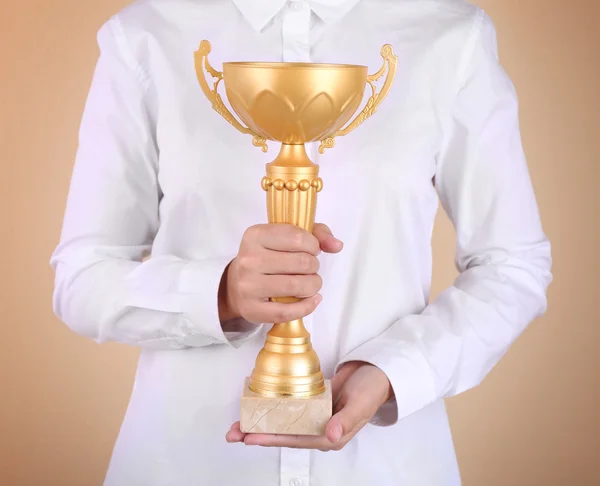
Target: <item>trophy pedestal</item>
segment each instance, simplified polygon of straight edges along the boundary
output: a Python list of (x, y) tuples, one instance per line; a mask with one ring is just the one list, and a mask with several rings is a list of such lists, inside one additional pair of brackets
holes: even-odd
[(242, 432), (249, 433), (283, 434), (306, 435), (324, 435), (327, 423), (332, 415), (332, 395), (330, 381), (325, 379), (325, 392), (320, 395), (308, 398), (280, 397), (265, 397), (254, 392), (248, 387), (249, 378), (246, 378), (244, 386), (244, 390), (241, 400), (241, 412), (240, 427)]

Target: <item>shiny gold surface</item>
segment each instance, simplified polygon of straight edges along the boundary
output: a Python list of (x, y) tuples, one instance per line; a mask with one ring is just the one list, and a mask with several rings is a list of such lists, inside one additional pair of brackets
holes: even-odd
[[(321, 393), (325, 390), (324, 377), (320, 369), (320, 362), (310, 342), (310, 336), (301, 319), (283, 323), (276, 323), (267, 334), (265, 344), (258, 356), (249, 383), (250, 389), (265, 396), (281, 396), (310, 397)], [(261, 185), (267, 194), (268, 223), (286, 223), (296, 225), (312, 233), (315, 218), (317, 193), (323, 188), (323, 182), (318, 176), (319, 167), (309, 160), (303, 144), (295, 145), (282, 144), (278, 157), (266, 166), (267, 174), (261, 181)], [(296, 302), (301, 300), (295, 297), (271, 298), (277, 302)]]
[(227, 97), (237, 115), (255, 132), (268, 140), (275, 140), (288, 144), (297, 144), (320, 140), (342, 127), (356, 111), (360, 105), (366, 85), (367, 68), (363, 66), (340, 66), (309, 64), (295, 64), (287, 67), (285, 63), (275, 63), (271, 66), (264, 64), (254, 67), (250, 64), (240, 64), (224, 63), (223, 72)]
[[(368, 75), (366, 66), (339, 64), (292, 63), (258, 63), (246, 62), (224, 63), (222, 73), (212, 68), (207, 57), (211, 50), (210, 42), (203, 40), (195, 54), (196, 71), (201, 88), (215, 110), (241, 132), (252, 136), (254, 145), (267, 150), (266, 140), (280, 141), (282, 145), (278, 157), (266, 166), (266, 175), (260, 183), (267, 196), (268, 223), (290, 223), (312, 232), (315, 219), (317, 195), (323, 188), (323, 180), (318, 177), (319, 167), (308, 158), (304, 143), (321, 140), (320, 152), (335, 145), (335, 137), (345, 135), (357, 127), (373, 114), (390, 89), (398, 61), (390, 45), (382, 47), (383, 67), (373, 75)], [(310, 397), (322, 393), (325, 389), (320, 363), (301, 318), (289, 322), (275, 323), (267, 335), (265, 345), (258, 355), (249, 382), (249, 389), (264, 396), (277, 396)], [(234, 111), (246, 126), (239, 122), (227, 108), (217, 90), (223, 80), (227, 97)], [(360, 106), (368, 82), (372, 92), (365, 106), (351, 122), (344, 126)], [(270, 300), (287, 303), (301, 300), (295, 297), (283, 297)], [(387, 70), (387, 76), (379, 93), (375, 83)], [(212, 89), (207, 81), (205, 71), (213, 77)]]
[[(397, 66), (397, 56), (394, 55), (392, 46), (388, 44), (383, 46), (381, 52), (384, 62), (379, 71), (372, 75), (368, 75), (366, 79), (370, 86), (372, 93), (363, 109), (353, 121), (344, 128), (340, 130), (336, 130), (334, 134), (322, 140), (319, 149), (319, 153), (324, 153), (325, 148), (332, 148), (335, 144), (335, 137), (344, 136), (364, 122), (364, 121), (375, 113), (377, 108), (386, 96), (392, 84), (395, 74)], [(387, 70), (388, 74), (380, 91), (378, 93), (375, 83)]]
[[(195, 53), (195, 61), (198, 78), (201, 87), (206, 97), (211, 101), (213, 109), (222, 116), (237, 129), (244, 134), (249, 134), (253, 136), (253, 144), (262, 148), (263, 152), (267, 151), (266, 141), (250, 129), (241, 125), (233, 116), (224, 104), (220, 95), (217, 90), (220, 82), (223, 78), (223, 73), (217, 71), (213, 68), (208, 60), (207, 56), (211, 49), (211, 44), (207, 41), (202, 41), (198, 49)], [(213, 89), (209, 87), (204, 74), (205, 69), (213, 78)]]

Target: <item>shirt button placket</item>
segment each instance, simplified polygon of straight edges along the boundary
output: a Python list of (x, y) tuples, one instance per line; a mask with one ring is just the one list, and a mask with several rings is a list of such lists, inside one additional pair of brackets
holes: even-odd
[[(289, 8), (285, 13), (282, 26), (283, 52), (283, 62), (310, 62), (310, 46), (309, 42), (310, 22), (310, 15), (311, 11), (309, 5), (304, 0), (291, 0), (289, 4)], [(309, 472), (310, 454), (308, 450), (280, 449), (281, 486), (309, 486)]]
[(280, 448), (280, 486), (310, 486), (310, 450), (300, 449)]
[(291, 0), (290, 3), (290, 7), (292, 10), (293, 11), (298, 12), (302, 10), (303, 6), (305, 3), (303, 0)]
[(309, 39), (311, 10), (307, 2), (302, 0), (293, 0), (289, 2), (289, 7), (285, 13), (282, 26), (283, 50), (283, 62), (306, 62), (310, 61), (310, 44)]

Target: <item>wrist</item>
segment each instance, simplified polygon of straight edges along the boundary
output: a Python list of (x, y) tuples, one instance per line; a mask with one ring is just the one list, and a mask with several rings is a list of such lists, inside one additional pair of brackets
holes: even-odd
[(233, 259), (225, 269), (222, 275), (219, 286), (218, 295), (218, 308), (219, 318), (222, 323), (233, 319), (241, 317), (236, 307), (230, 294), (230, 269)]
[(390, 400), (394, 398), (395, 394), (393, 388), (389, 379), (386, 373), (382, 369), (371, 363), (367, 362), (361, 362), (365, 365), (371, 366), (378, 371), (379, 376), (381, 384), (381, 389), (384, 390), (383, 399), (382, 404), (386, 403)]
[(381, 378), (382, 386), (385, 390), (384, 398), (382, 403), (384, 404), (393, 399), (395, 395), (393, 388), (389, 379), (386, 373), (380, 368), (374, 365), (373, 366), (377, 369)]

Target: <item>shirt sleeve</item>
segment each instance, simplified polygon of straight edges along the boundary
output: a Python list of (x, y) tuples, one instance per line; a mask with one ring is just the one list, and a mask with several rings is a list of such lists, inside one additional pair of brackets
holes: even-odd
[(520, 136), (517, 97), (513, 84), (499, 63), (495, 28), (488, 15), (480, 11), (478, 22), (458, 90), (444, 142), (438, 156), (435, 182), (441, 202), (456, 230), (456, 266), (460, 273), (456, 280), (418, 315), (408, 315), (398, 320), (380, 335), (351, 351), (338, 365), (354, 360), (369, 362), (383, 370), (389, 379), (396, 396), (382, 407), (371, 422), (376, 425), (390, 425), (441, 398), (458, 394), (479, 384), (531, 321), (546, 312), (546, 290), (552, 279), (550, 243), (543, 232)]
[(158, 153), (151, 82), (129, 48), (118, 17), (113, 17), (98, 32), (99, 57), (81, 122), (78, 145), (60, 241), (49, 262), (55, 271), (54, 310), (57, 316), (76, 332), (99, 342), (112, 341), (147, 347), (174, 349), (223, 343), (237, 347), (261, 328), (240, 318), (223, 324), (234, 331), (225, 333), (218, 312), (218, 291), (222, 273), (235, 255), (226, 254), (191, 262), (174, 255), (159, 255), (146, 259), (159, 226), (159, 204), (162, 196), (158, 180)]

